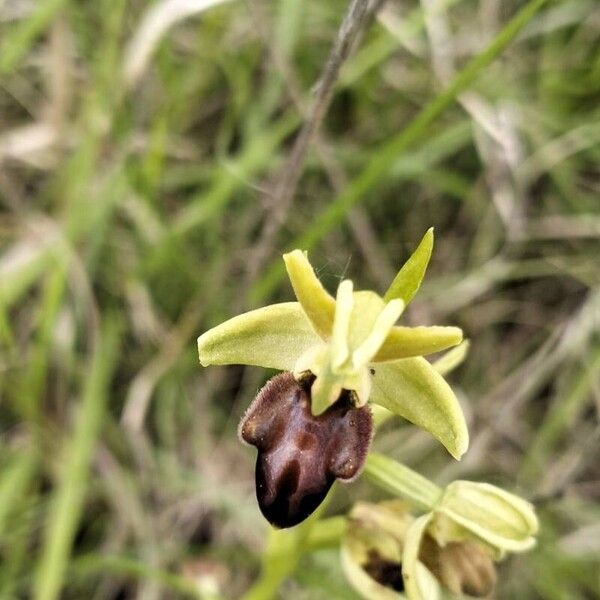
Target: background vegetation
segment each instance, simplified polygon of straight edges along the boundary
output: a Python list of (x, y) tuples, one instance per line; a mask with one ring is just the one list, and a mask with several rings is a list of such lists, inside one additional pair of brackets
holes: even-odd
[[(580, 600), (599, 597), (600, 445), (600, 5), (594, 0), (547, 1), (514, 41), (453, 101), (431, 123), (423, 122), (408, 142), (390, 145), (424, 107), (437, 102), (455, 72), (480, 53), (524, 3), (513, 0), (389, 0), (367, 25), (340, 73), (330, 108), (310, 148), (297, 190), (287, 205), (278, 192), (291, 150), (348, 4), (341, 0), (233, 0), (199, 15), (185, 15), (185, 1), (159, 2), (158, 35), (144, 19), (151, 4), (143, 0), (0, 0), (0, 598), (235, 598), (246, 590), (258, 572), (266, 528), (253, 496), (253, 451), (237, 442), (236, 423), (268, 373), (256, 368), (199, 368), (194, 339), (211, 325), (250, 307), (292, 297), (278, 266), (283, 249), (311, 246), (311, 260), (330, 289), (347, 273), (365, 287), (383, 290), (429, 226), (435, 226), (437, 242), (426, 283), (404, 318), (409, 324), (458, 324), (472, 341), (470, 355), (450, 379), (470, 420), (471, 449), (458, 464), (428, 435), (396, 420), (379, 433), (375, 446), (442, 483), (456, 477), (484, 479), (516, 491), (537, 503), (543, 524), (538, 549), (501, 566), (499, 598)], [(334, 548), (304, 556), (294, 577), (283, 585), (282, 599), (356, 598), (343, 578)], [(343, 512), (355, 498), (374, 498), (374, 491), (362, 482), (340, 488), (328, 511)]]

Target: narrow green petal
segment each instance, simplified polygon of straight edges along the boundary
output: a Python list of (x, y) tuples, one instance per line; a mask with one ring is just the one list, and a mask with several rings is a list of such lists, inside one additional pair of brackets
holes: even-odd
[(331, 341), (332, 367), (335, 369), (340, 367), (345, 363), (349, 356), (348, 342), (350, 321), (353, 305), (353, 283), (349, 279), (341, 282), (338, 288), (336, 298), (336, 307)]
[(470, 343), (468, 339), (462, 341), (459, 345), (446, 352), (443, 356), (436, 360), (432, 364), (437, 372), (444, 376), (451, 372), (463, 363), (469, 351)]
[(421, 356), (441, 351), (459, 344), (463, 338), (462, 329), (455, 327), (433, 326), (427, 327), (423, 326), (413, 327), (396, 326), (390, 332), (374, 358), (374, 362), (388, 361), (417, 356)]
[(372, 387), (372, 378), (367, 367), (359, 369), (359, 370), (357, 375), (353, 378), (356, 382), (350, 389), (354, 390), (358, 399), (357, 406), (363, 406), (367, 404)]
[(397, 299), (389, 302), (378, 316), (371, 332), (358, 348), (353, 353), (353, 363), (356, 368), (367, 365), (377, 353), (388, 336), (394, 324), (398, 319), (404, 308), (404, 304), (402, 300)]
[(430, 363), (421, 357), (416, 357), (375, 365), (375, 371), (370, 399), (418, 426), (428, 431), (444, 445), (453, 457), (459, 459), (468, 447), (468, 433), (462, 410), (453, 392), (442, 376), (438, 374)]
[(338, 399), (342, 390), (342, 379), (327, 370), (320, 373), (316, 378), (311, 388), (311, 412), (315, 417), (321, 414)]
[(407, 306), (418, 290), (425, 274), (432, 252), (434, 240), (433, 228), (430, 228), (425, 234), (417, 248), (402, 267), (394, 279), (384, 297), (385, 302), (395, 298), (401, 298)]
[(528, 550), (535, 545), (535, 536), (538, 531), (538, 521), (533, 506), (523, 499), (491, 484), (466, 481), (456, 481), (448, 485), (437, 510), (490, 544), (503, 551), (519, 552)]
[(292, 370), (298, 358), (311, 346), (320, 343), (299, 303), (291, 302), (271, 305), (239, 315), (209, 330), (198, 338), (198, 348), (200, 361), (203, 366), (229, 364), (244, 364), (284, 370)]
[(326, 340), (331, 335), (335, 311), (335, 300), (325, 289), (316, 275), (304, 252), (298, 249), (283, 255), (288, 275), (298, 301), (301, 305), (316, 332)]
[(350, 323), (349, 340), (349, 346), (352, 351), (358, 348), (367, 338), (372, 332), (378, 317), (384, 309), (386, 305), (382, 298), (374, 292), (369, 290), (361, 290), (353, 293), (354, 304)]
[(406, 593), (409, 600), (437, 600), (440, 596), (440, 587), (437, 581), (424, 565), (418, 560), (421, 542), (426, 529), (432, 517), (432, 513), (428, 513), (416, 519), (409, 528), (406, 535), (405, 544), (402, 560), (402, 572)]

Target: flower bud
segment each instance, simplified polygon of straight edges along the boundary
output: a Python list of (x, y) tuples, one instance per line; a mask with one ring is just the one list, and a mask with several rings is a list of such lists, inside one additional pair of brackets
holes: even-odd
[(501, 557), (506, 551), (519, 552), (528, 550), (535, 545), (535, 536), (538, 530), (538, 522), (533, 506), (521, 498), (491, 484), (466, 481), (456, 481), (448, 485), (435, 511), (436, 515), (430, 532), (442, 546), (449, 541), (456, 541), (473, 535), (495, 549), (497, 556)]

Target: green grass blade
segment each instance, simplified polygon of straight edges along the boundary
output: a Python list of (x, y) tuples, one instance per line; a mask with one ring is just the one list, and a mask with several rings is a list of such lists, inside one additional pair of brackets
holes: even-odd
[[(39, 530), (40, 514), (40, 499), (36, 491), (30, 489), (25, 490), (27, 495), (21, 495), (10, 515), (10, 524), (0, 542), (0, 600), (13, 600), (19, 597), (28, 597), (23, 593), (31, 571), (30, 563), (31, 541), (36, 536)], [(30, 453), (29, 459), (33, 459), (34, 453)]]
[(177, 574), (150, 566), (144, 562), (128, 556), (109, 555), (105, 556), (98, 554), (93, 553), (79, 556), (71, 565), (70, 572), (74, 578), (83, 578), (95, 575), (101, 575), (112, 574), (116, 576), (126, 576), (148, 581), (154, 581), (186, 598), (193, 598), (201, 600), (205, 597), (193, 582)]
[(528, 448), (528, 451), (522, 466), (520, 476), (523, 481), (530, 481), (536, 475), (540, 474), (553, 452), (553, 447), (564, 433), (570, 429), (577, 420), (577, 416), (592, 396), (594, 387), (598, 385), (600, 378), (600, 346), (596, 346), (589, 354), (582, 368), (576, 370), (567, 391), (549, 411), (541, 424)]
[(0, 540), (1, 540), (11, 514), (13, 509), (22, 499), (26, 491), (36, 472), (37, 458), (37, 454), (29, 450), (24, 450), (15, 457), (10, 465), (2, 474), (0, 480)]
[(42, 33), (59, 9), (65, 4), (67, 0), (42, 0), (36, 7), (30, 16), (13, 29), (5, 38), (0, 48), (0, 74), (6, 74), (12, 71), (18, 64), (21, 59), (28, 51), (38, 36)]
[(87, 487), (89, 466), (98, 435), (102, 425), (108, 393), (108, 387), (117, 354), (117, 330), (115, 324), (111, 322), (99, 335), (93, 354), (89, 375), (86, 380), (80, 413), (77, 420), (76, 429), (71, 440), (67, 445), (66, 462), (64, 473), (53, 498), (48, 512), (42, 552), (35, 579), (34, 596), (35, 600), (53, 600), (59, 597), (68, 563), (73, 538), (81, 515)]

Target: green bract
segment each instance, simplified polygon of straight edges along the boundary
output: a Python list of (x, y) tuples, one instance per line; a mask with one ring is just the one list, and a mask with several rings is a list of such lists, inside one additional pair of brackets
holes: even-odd
[(406, 327), (394, 325), (419, 287), (430, 257), (434, 233), (429, 229), (415, 252), (401, 269), (384, 298), (372, 291), (355, 291), (351, 280), (340, 282), (335, 298), (326, 291), (316, 275), (304, 252), (296, 250), (283, 256), (297, 301), (272, 305), (237, 316), (204, 333), (198, 340), (200, 363), (205, 366), (213, 364), (248, 364), (290, 371), (299, 379), (308, 372), (316, 377), (311, 389), (313, 414), (320, 414), (336, 401), (343, 389), (352, 391), (357, 406), (362, 406), (370, 400), (430, 432), (458, 459), (465, 452), (468, 444), (468, 434), (462, 411), (454, 394), (441, 375), (422, 356), (443, 350), (461, 343), (462, 331), (455, 327)]

